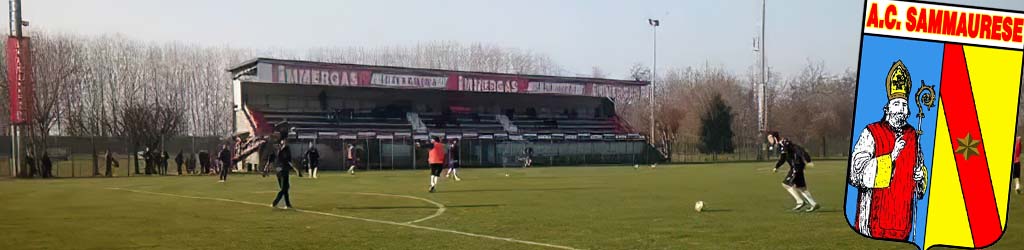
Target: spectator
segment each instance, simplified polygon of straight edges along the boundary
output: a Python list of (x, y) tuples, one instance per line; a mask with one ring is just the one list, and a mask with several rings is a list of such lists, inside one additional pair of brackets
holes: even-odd
[(201, 170), (201, 174), (208, 174), (210, 171), (210, 155), (207, 151), (203, 150), (198, 153), (198, 159), (200, 166)]
[(113, 175), (113, 171), (112, 166), (117, 166), (119, 169), (119, 164), (115, 159), (113, 152), (108, 149), (105, 155), (106, 167), (106, 174), (104, 174), (108, 177), (112, 177)]
[(232, 165), (231, 161), (232, 155), (228, 145), (224, 144), (218, 156), (221, 165), (219, 181), (220, 183), (226, 182), (227, 176), (231, 169)]
[(155, 160), (152, 154), (152, 150), (148, 147), (146, 147), (142, 153), (143, 159), (144, 157), (145, 167), (145, 171), (144, 171), (146, 175), (149, 175), (153, 173), (152, 168), (152, 167), (155, 163)]
[(198, 170), (196, 168), (196, 159), (198, 158), (198, 154), (194, 153), (189, 153), (187, 154), (186, 165), (186, 170), (188, 174), (193, 175), (197, 174)]
[(160, 174), (163, 175), (167, 175), (168, 165), (169, 155), (165, 149), (163, 152), (162, 150), (159, 160), (160, 160), (159, 164), (160, 170)]
[(29, 169), (29, 176), (35, 176), (37, 173), (42, 171), (37, 171), (35, 159), (31, 150), (29, 150), (26, 154), (25, 158), (25, 162), (27, 165)]
[(43, 167), (43, 176), (44, 178), (48, 178), (53, 177), (52, 172), (52, 163), (50, 157), (49, 157), (47, 152), (44, 152), (41, 163)]
[(183, 150), (179, 150), (179, 152), (174, 159), (177, 167), (177, 175), (182, 175), (182, 166), (184, 162)]

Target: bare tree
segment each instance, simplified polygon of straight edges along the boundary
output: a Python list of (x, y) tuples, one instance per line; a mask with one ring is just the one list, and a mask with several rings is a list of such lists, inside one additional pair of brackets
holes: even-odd
[(36, 156), (36, 172), (45, 177), (49, 177), (48, 169), (43, 169), (40, 163), (42, 156), (46, 154), (49, 144), (49, 137), (56, 132), (54, 126), (57, 121), (65, 114), (61, 108), (65, 105), (70, 96), (76, 96), (71, 91), (73, 87), (80, 79), (76, 78), (76, 74), (82, 70), (83, 60), (81, 46), (72, 39), (59, 35), (36, 35), (33, 40), (31, 58), (32, 74), (35, 81), (34, 92), (34, 98), (28, 124), (29, 146)]

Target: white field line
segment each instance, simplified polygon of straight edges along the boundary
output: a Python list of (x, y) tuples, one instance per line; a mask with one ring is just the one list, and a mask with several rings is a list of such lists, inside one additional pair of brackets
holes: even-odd
[[(425, 230), (455, 234), (467, 236), (508, 242), (559, 249), (579, 250), (576, 248), (565, 246), (543, 243), (524, 240), (479, 234), (439, 228), (423, 226), (407, 223), (348, 216), (316, 211), (297, 209), (292, 209), (298, 212), (307, 213), (339, 218), (391, 225)], [(116, 188), (108, 188), (106, 189), (125, 191), (129, 192), (182, 198), (228, 202), (242, 204), (265, 207), (272, 207), (271, 205), (263, 203), (259, 203), (228, 199), (207, 197), (190, 196), (165, 193), (154, 192)]]
[[(411, 199), (423, 201), (435, 205), (437, 209), (434, 214), (415, 220), (404, 223), (417, 223), (432, 219), (443, 214), (446, 210), (446, 206), (438, 202), (420, 197), (403, 195), (399, 195), (379, 193), (352, 192), (351, 192), (331, 192), (333, 193), (354, 194), (361, 195), (378, 196), (395, 197)], [(279, 191), (259, 191), (254, 193), (276, 193)]]

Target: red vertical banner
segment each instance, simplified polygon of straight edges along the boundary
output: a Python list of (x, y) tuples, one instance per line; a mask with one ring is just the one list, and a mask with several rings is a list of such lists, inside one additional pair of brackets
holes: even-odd
[(28, 121), (33, 107), (34, 87), (31, 70), (30, 41), (27, 37), (20, 38), (9, 36), (6, 46), (6, 58), (9, 88), (9, 92), (11, 123), (18, 124)]
[(20, 87), (20, 80), (18, 76), (18, 64), (20, 63), (17, 56), (17, 52), (19, 47), (19, 40), (13, 36), (9, 36), (7, 41), (5, 50), (6, 54), (7, 78), (9, 94), (9, 101), (10, 119), (12, 123), (17, 123), (24, 122), (20, 115), (20, 101), (21, 97), (19, 93)]

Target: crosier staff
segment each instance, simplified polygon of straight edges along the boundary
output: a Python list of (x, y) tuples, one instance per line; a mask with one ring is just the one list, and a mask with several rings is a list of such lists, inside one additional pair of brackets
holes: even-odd
[[(924, 132), (921, 126), (922, 122), (925, 117), (925, 106), (929, 112), (935, 105), (934, 85), (928, 85), (921, 79), (921, 85), (915, 94), (915, 102), (919, 110), (918, 114), (915, 116), (918, 118), (917, 131), (918, 136), (923, 135)], [(918, 199), (922, 199), (927, 188), (927, 169), (922, 166), (923, 170), (922, 173), (924, 174), (923, 178), (922, 185), (918, 185), (917, 190)], [(916, 239), (917, 227), (912, 227), (911, 235)], [(916, 216), (916, 206), (913, 210)], [(924, 107), (921, 107), (923, 103)]]
[(929, 112), (935, 105), (934, 100), (935, 102), (934, 88), (933, 90), (934, 85), (928, 85), (922, 80), (922, 85), (915, 94), (916, 104), (919, 110), (918, 114), (915, 116), (918, 118), (917, 131), (917, 135), (923, 135), (924, 132), (921, 126), (922, 121), (925, 117), (925, 111), (922, 106), (922, 102)]

